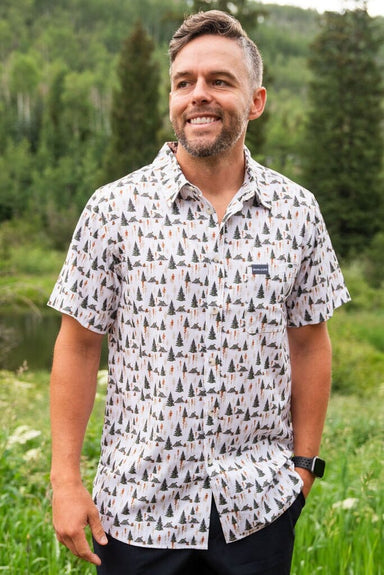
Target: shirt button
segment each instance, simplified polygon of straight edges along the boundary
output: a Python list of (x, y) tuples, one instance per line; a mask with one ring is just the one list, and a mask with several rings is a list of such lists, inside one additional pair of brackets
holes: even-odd
[(216, 359), (214, 358), (210, 358), (209, 361), (209, 365), (214, 366), (216, 365)]
[(220, 258), (218, 256), (214, 256), (216, 257), (213, 257), (213, 262), (218, 263), (220, 263)]
[(215, 306), (216, 307), (212, 307), (211, 310), (211, 314), (213, 315), (217, 315), (218, 311), (219, 313), (219, 308)]

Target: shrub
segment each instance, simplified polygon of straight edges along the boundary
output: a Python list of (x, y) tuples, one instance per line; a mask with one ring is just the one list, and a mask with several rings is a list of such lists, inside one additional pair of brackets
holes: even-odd
[(368, 313), (360, 313), (348, 314), (340, 311), (329, 323), (330, 332), (333, 348), (333, 391), (345, 394), (355, 394), (362, 395), (368, 393), (374, 393), (384, 382), (384, 334), (382, 317)]
[(346, 283), (351, 295), (352, 300), (345, 308), (347, 312), (362, 311), (362, 310), (373, 311), (380, 309), (384, 310), (384, 290), (376, 288), (368, 282), (367, 274), (365, 270), (364, 263), (360, 261), (354, 261), (353, 263), (343, 269), (344, 276)]

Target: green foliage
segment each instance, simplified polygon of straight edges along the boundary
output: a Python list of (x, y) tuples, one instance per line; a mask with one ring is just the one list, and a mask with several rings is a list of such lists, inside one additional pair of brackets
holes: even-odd
[[(7, 136), (0, 139), (0, 223), (17, 218), (33, 219), (36, 224), (34, 234), (43, 231), (51, 246), (61, 250), (67, 245), (76, 219), (93, 190), (110, 178), (105, 175), (106, 150), (115, 146), (111, 113), (113, 92), (118, 93), (120, 84), (117, 68), (122, 42), (133, 34), (135, 24), (139, 19), (154, 44), (151, 54), (151, 65), (159, 70), (158, 84), (152, 95), (160, 93), (159, 112), (143, 118), (139, 105), (143, 87), (130, 83), (124, 96), (135, 96), (136, 102), (122, 98), (121, 114), (138, 114), (138, 120), (130, 121), (135, 138), (142, 135), (144, 139), (132, 150), (121, 136), (121, 147), (132, 160), (111, 177), (117, 177), (153, 158), (159, 142), (173, 138), (167, 107), (169, 87), (167, 43), (184, 15), (199, 6), (187, 0), (82, 0), (3, 0), (0, 4), (0, 133)], [(303, 129), (307, 115), (307, 86), (313, 75), (305, 65), (313, 38), (319, 33), (319, 18), (315, 11), (286, 6), (262, 5), (246, 0), (232, 2), (209, 0), (200, 3), (203, 9), (225, 8), (239, 18), (250, 36), (259, 45), (267, 70), (265, 81), (269, 94), (265, 116), (250, 124), (247, 142), (257, 159), (301, 182), (303, 147), (313, 155), (315, 164), (309, 178), (306, 170), (305, 182), (318, 196), (337, 248), (343, 253), (357, 251), (355, 237), (367, 244), (376, 232), (383, 231), (383, 183), (377, 182), (372, 163), (383, 154), (377, 132), (380, 128), (380, 113), (371, 101), (380, 91), (380, 79), (371, 68), (372, 55), (383, 73), (384, 48), (375, 41), (384, 31), (384, 20), (366, 21), (358, 15), (362, 38), (352, 34), (344, 40), (345, 64), (336, 74), (347, 81), (336, 106), (334, 100), (338, 92), (334, 89), (331, 98), (322, 98), (330, 116), (339, 117), (339, 108), (353, 107), (360, 151), (343, 159), (341, 141), (348, 142), (343, 124), (330, 145), (322, 139), (329, 122), (320, 122), (312, 142), (303, 142)], [(378, 249), (375, 241), (364, 255), (366, 276), (377, 287), (381, 281)], [(342, 207), (336, 201), (345, 190), (340, 191), (341, 168), (350, 161), (347, 184), (355, 183)], [(331, 72), (336, 59), (334, 53), (338, 43), (327, 41), (320, 59)], [(329, 183), (322, 185), (316, 172), (332, 167)], [(332, 150), (330, 161), (323, 161), (323, 151)], [(361, 57), (361, 69), (355, 70), (351, 64)], [(152, 143), (152, 151), (144, 150), (143, 141)], [(135, 56), (130, 63), (138, 69), (139, 59)], [(363, 176), (356, 170), (362, 165), (367, 166)], [(374, 41), (372, 46), (368, 43), (370, 30)], [(138, 147), (144, 153), (139, 158), (136, 154)], [(361, 122), (369, 116), (368, 127)]]
[(158, 63), (153, 59), (154, 45), (139, 21), (128, 40), (124, 42), (121, 53), (118, 68), (118, 75), (119, 85), (114, 89), (111, 117), (111, 128), (112, 132), (105, 164), (106, 180), (115, 180), (152, 161), (157, 153), (159, 144), (158, 135), (161, 125), (158, 102), (160, 77)]
[(341, 13), (326, 12), (322, 29), (312, 46), (310, 64), (313, 75), (310, 87), (310, 104), (307, 133), (303, 150), (305, 161), (304, 179), (310, 189), (317, 195), (336, 249), (341, 256), (350, 257), (359, 254), (362, 246), (382, 227), (381, 217), (383, 204), (383, 183), (380, 179), (383, 155), (382, 110), (383, 87), (381, 73), (377, 60), (378, 50), (382, 39), (375, 22), (364, 9)]
[(384, 268), (383, 264), (384, 258), (384, 230), (375, 235), (371, 243), (365, 253), (365, 263), (364, 267), (370, 284), (378, 288), (384, 285)]
[(352, 298), (352, 301), (348, 303), (346, 308), (347, 312), (362, 311), (370, 311), (374, 312), (380, 309), (384, 309), (384, 291), (380, 288), (375, 287), (369, 283), (367, 275), (364, 269), (364, 262), (360, 260), (359, 261), (355, 261), (343, 269), (345, 279)]
[(384, 455), (384, 423), (382, 405), (384, 393), (383, 387), (378, 386), (371, 398), (366, 397), (333, 395), (330, 402), (321, 452), (327, 462), (325, 477), (320, 481), (316, 481), (296, 528), (296, 537), (292, 569), (292, 575), (307, 575), (315, 573), (359, 575), (383, 575), (382, 556), (384, 493), (382, 488), (384, 477), (384, 468), (382, 462)]
[[(8, 137), (0, 140), (0, 223), (14, 218), (29, 217), (32, 212), (39, 216), (39, 221), (56, 247), (61, 248), (70, 240), (69, 229), (94, 189), (106, 181), (102, 169), (111, 129), (111, 95), (116, 82), (116, 62), (121, 43), (132, 31), (134, 22), (142, 16), (146, 27), (156, 40), (156, 61), (161, 62), (163, 78), (168, 76), (166, 58), (157, 56), (167, 52), (159, 44), (168, 40), (173, 23), (166, 20), (166, 15), (176, 4), (171, 0), (110, 0), (107, 5), (104, 0), (59, 0), (54, 3), (43, 0), (21, 0), (15, 3), (3, 0), (0, 10), (0, 131)], [(151, 83), (153, 100), (145, 103), (152, 111), (146, 118), (138, 118), (134, 130), (135, 137), (141, 134), (152, 147), (150, 154), (136, 138), (135, 151), (142, 150), (142, 158), (132, 159), (136, 166), (152, 159), (157, 149), (156, 128), (149, 138), (150, 126), (158, 126), (161, 120), (153, 113), (156, 109), (157, 87), (155, 90), (156, 66), (150, 67), (146, 62), (141, 71), (148, 71), (147, 85)], [(142, 100), (142, 87), (130, 85), (130, 94), (136, 98), (136, 108)], [(123, 101), (122, 108), (133, 116), (135, 109), (131, 103)], [(135, 55), (131, 61), (141, 66), (145, 57), (144, 53), (140, 62)], [(185, 7), (182, 1), (178, 5)]]
[(370, 313), (349, 314), (340, 312), (329, 322), (331, 339), (333, 343), (333, 390), (340, 393), (361, 395), (368, 394), (374, 394), (378, 386), (384, 384), (384, 334), (383, 330), (384, 314), (374, 315)]
[(3, 222), (0, 228), (0, 308), (2, 313), (9, 311), (15, 312), (19, 310), (30, 310), (39, 314), (44, 310), (48, 298), (63, 262), (64, 254), (53, 249), (49, 238), (42, 228), (37, 218), (32, 218), (28, 220), (15, 220)]
[(191, 13), (210, 10), (221, 10), (234, 16), (239, 20), (243, 27), (249, 29), (257, 25), (258, 20), (261, 15), (265, 14), (265, 10), (249, 0), (193, 0), (191, 9)]
[(6, 220), (18, 217), (25, 213), (29, 200), (28, 193), (31, 180), (32, 165), (33, 159), (31, 153), (30, 146), (27, 140), (23, 140), (18, 143), (9, 139), (3, 154), (4, 155), (0, 155), (0, 222)]
[[(51, 523), (51, 500), (49, 483), (50, 451), (48, 397), (48, 385), (49, 375), (45, 372), (31, 374), (22, 367), (16, 375), (0, 370), (1, 431), (0, 436), (0, 488), (1, 492), (0, 505), (0, 526), (4, 533), (0, 547), (0, 568), (10, 573), (32, 575), (72, 573), (77, 574), (94, 574), (94, 568), (78, 560), (57, 543)], [(102, 418), (104, 387), (100, 385), (93, 416), (89, 425), (82, 463), (84, 481), (90, 489), (93, 475)]]
[(384, 293), (382, 289), (376, 289), (367, 283), (361, 263), (355, 263), (344, 269), (344, 275), (352, 300), (329, 321), (329, 326), (333, 349), (333, 388), (335, 392), (360, 395), (375, 393), (378, 387), (384, 383)]

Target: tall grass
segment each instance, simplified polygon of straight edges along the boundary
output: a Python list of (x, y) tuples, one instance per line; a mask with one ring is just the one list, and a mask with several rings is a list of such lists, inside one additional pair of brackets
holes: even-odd
[[(0, 442), (1, 461), (0, 470), (0, 572), (15, 575), (47, 574), (52, 575), (60, 575), (69, 573), (86, 575), (96, 573), (92, 567), (71, 556), (66, 550), (57, 543), (51, 524), (49, 473), (49, 456), (48, 373), (20, 373), (16, 375), (2, 371), (0, 375), (0, 419), (1, 423)], [(102, 400), (97, 400), (93, 417), (89, 427), (84, 451), (95, 456), (102, 417)], [(83, 473), (86, 483), (90, 486), (96, 457), (89, 464), (86, 454), (83, 459)]]
[(382, 463), (384, 459), (384, 414), (382, 407), (384, 396), (384, 386), (376, 390), (375, 397), (364, 398), (353, 396), (333, 396), (331, 400), (323, 442), (322, 453), (328, 462), (325, 478), (316, 482), (298, 525), (292, 575), (308, 575), (314, 573), (321, 573), (325, 575), (382, 575), (384, 571), (383, 529), (384, 511), (384, 469)]
[(332, 341), (333, 353), (333, 390), (345, 394), (365, 395), (370, 393), (376, 394), (378, 386), (384, 383), (384, 312), (380, 311), (374, 312), (365, 311), (349, 313), (340, 309), (336, 316), (329, 321), (329, 329)]

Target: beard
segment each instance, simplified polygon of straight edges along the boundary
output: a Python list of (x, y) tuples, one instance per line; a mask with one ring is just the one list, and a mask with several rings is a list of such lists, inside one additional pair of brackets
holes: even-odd
[[(182, 122), (172, 121), (173, 128), (178, 141), (191, 156), (198, 158), (205, 158), (218, 155), (230, 149), (235, 144), (236, 144), (246, 129), (248, 121), (248, 117), (237, 115), (232, 118), (229, 127), (223, 127), (221, 131), (214, 140), (206, 142), (206, 137), (195, 137), (192, 139), (187, 137)], [(222, 113), (218, 116), (222, 119)], [(205, 113), (202, 110), (202, 115)]]

